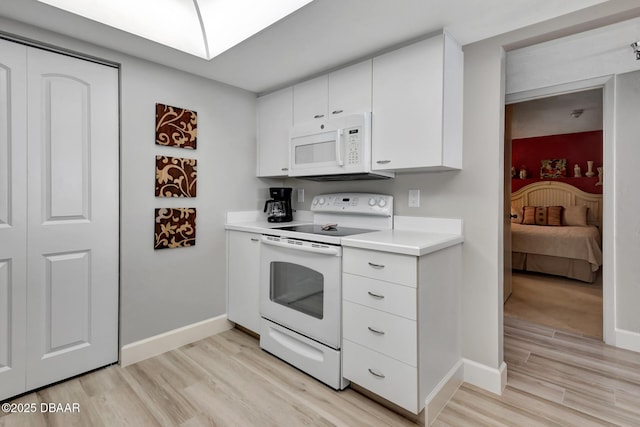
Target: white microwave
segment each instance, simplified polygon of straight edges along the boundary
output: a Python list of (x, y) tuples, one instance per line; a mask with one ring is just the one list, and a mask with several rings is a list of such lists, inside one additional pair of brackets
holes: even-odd
[(290, 130), (289, 159), (289, 176), (320, 181), (366, 179), (383, 179), (395, 177), (393, 172), (371, 170), (371, 113), (355, 114), (337, 118), (321, 119), (312, 122), (296, 125)]

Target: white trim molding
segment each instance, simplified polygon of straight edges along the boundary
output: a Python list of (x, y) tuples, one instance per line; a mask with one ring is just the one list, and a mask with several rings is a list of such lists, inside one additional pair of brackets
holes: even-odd
[(501, 395), (507, 383), (507, 366), (505, 362), (502, 362), (499, 368), (493, 368), (468, 359), (463, 359), (464, 363), (464, 381), (468, 383), (484, 389), (497, 395)]
[(635, 332), (616, 328), (615, 331), (615, 346), (621, 348), (637, 352), (640, 352), (640, 333)]
[(464, 365), (463, 360), (461, 360), (453, 366), (453, 367), (425, 399), (425, 412), (424, 416), (426, 425), (429, 426), (433, 422), (455, 393), (464, 380)]
[(123, 346), (120, 351), (120, 365), (124, 367), (161, 354), (187, 344), (209, 337), (233, 328), (234, 324), (227, 320), (227, 315), (225, 314), (176, 329), (132, 343)]

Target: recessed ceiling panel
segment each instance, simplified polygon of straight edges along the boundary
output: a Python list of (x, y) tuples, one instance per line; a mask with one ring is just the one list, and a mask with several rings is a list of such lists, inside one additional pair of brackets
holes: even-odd
[(184, 52), (204, 58), (208, 57), (197, 8), (193, 0), (120, 0), (98, 1), (74, 0), (38, 0), (41, 2), (107, 25), (157, 42)]

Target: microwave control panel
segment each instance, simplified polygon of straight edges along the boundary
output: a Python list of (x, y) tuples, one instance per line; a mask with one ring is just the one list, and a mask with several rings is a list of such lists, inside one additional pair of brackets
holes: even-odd
[(361, 127), (354, 127), (356, 128), (345, 129), (345, 135), (346, 143), (345, 141), (346, 151), (346, 161), (347, 165), (357, 165), (361, 163), (362, 139), (362, 131)]

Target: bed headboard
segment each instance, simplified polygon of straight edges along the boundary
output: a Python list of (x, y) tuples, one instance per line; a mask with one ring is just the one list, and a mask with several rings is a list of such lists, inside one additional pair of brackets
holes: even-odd
[(511, 206), (514, 208), (521, 208), (524, 206), (577, 206), (584, 205), (588, 207), (587, 221), (591, 225), (595, 225), (602, 231), (603, 196), (600, 194), (595, 194), (587, 193), (567, 183), (555, 181), (540, 181), (528, 185), (516, 191), (511, 194)]

